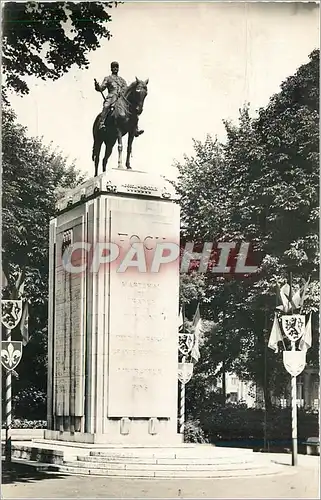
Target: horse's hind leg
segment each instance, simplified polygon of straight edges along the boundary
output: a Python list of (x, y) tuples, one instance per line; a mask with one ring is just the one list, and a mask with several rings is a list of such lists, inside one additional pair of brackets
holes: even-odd
[(130, 157), (132, 150), (132, 145), (134, 138), (134, 133), (135, 132), (131, 131), (128, 136), (127, 153), (126, 161), (126, 165), (127, 169), (131, 169), (130, 162)]
[(122, 141), (122, 134), (120, 130), (119, 129), (117, 133), (118, 145), (118, 168), (123, 168), (122, 163), (122, 152), (123, 148)]

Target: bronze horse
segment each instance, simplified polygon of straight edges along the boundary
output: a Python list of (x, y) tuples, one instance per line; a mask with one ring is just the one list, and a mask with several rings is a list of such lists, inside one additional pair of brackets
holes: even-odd
[(96, 117), (93, 127), (93, 137), (94, 141), (92, 155), (95, 166), (95, 176), (98, 176), (98, 169), (100, 152), (103, 141), (105, 144), (105, 155), (102, 162), (102, 168), (105, 173), (107, 163), (117, 139), (118, 142), (118, 168), (122, 168), (122, 149), (123, 151), (122, 137), (128, 133), (128, 138), (126, 164), (127, 169), (131, 169), (130, 162), (130, 157), (132, 150), (132, 145), (138, 121), (138, 116), (142, 113), (144, 101), (147, 95), (147, 89), (148, 79), (145, 81), (139, 80), (136, 76), (136, 80), (128, 86), (124, 93), (119, 96), (116, 102), (113, 106), (113, 111), (107, 116), (104, 129), (99, 129), (99, 120), (100, 114)]

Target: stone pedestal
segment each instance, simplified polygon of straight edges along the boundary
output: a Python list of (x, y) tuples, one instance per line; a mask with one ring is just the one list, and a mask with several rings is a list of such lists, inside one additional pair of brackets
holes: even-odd
[[(59, 203), (59, 213), (50, 226), (50, 274), (48, 360), (48, 430), (44, 432), (46, 439), (84, 443), (155, 444), (175, 444), (182, 440), (177, 433), (177, 377), (179, 260), (161, 265), (158, 273), (152, 267), (157, 242), (179, 243), (179, 208), (174, 199), (173, 187), (159, 176), (135, 171), (112, 170), (83, 184), (65, 195)], [(62, 259), (63, 251), (80, 242), (83, 249), (74, 250), (71, 259), (74, 273), (67, 271)], [(99, 263), (99, 255), (103, 261), (108, 254), (106, 246), (110, 241), (119, 248), (119, 255), (113, 263)], [(133, 264), (138, 255), (128, 256), (133, 243), (137, 243), (145, 258), (146, 270)]]

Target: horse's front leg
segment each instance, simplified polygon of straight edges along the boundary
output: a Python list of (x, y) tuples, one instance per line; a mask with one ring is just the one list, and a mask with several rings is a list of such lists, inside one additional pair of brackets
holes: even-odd
[(107, 162), (112, 153), (113, 148), (116, 141), (116, 136), (115, 138), (107, 140), (106, 144), (105, 142), (106, 147), (105, 151), (105, 155), (103, 159), (103, 165), (102, 163), (103, 168), (103, 172), (107, 171), (106, 170), (106, 168)]
[(108, 153), (108, 149), (106, 145), (105, 149), (105, 153), (102, 163), (102, 168), (103, 174), (106, 170), (107, 162), (110, 155)]
[(123, 168), (122, 163), (122, 152), (123, 148), (122, 141), (122, 134), (120, 130), (117, 131), (118, 149), (118, 168)]
[(128, 139), (127, 150), (126, 165), (127, 169), (131, 169), (130, 162), (130, 158), (132, 151), (132, 146), (134, 138), (134, 130), (132, 130), (129, 132)]
[(95, 173), (95, 177), (98, 175), (99, 159), (102, 142), (100, 139), (101, 138), (95, 138), (94, 141), (92, 157), (93, 161), (94, 159)]

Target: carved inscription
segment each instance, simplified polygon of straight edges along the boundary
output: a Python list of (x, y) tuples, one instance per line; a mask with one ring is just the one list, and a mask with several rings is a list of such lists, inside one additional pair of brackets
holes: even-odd
[[(82, 322), (83, 308), (83, 275), (68, 273), (57, 262), (56, 275), (55, 315), (54, 343), (55, 355), (55, 404), (56, 414), (60, 416), (81, 416), (83, 413), (83, 326)], [(82, 226), (76, 226), (73, 232), (76, 237), (81, 238), (82, 230)], [(57, 235), (57, 242), (61, 241), (63, 235), (66, 231)]]
[[(176, 333), (177, 311), (176, 296), (171, 298), (171, 291), (176, 292), (177, 275), (174, 270), (173, 276), (166, 274), (166, 280), (161, 273), (141, 273), (133, 275), (129, 273), (118, 273), (111, 268), (110, 273), (110, 308), (108, 416), (119, 417), (126, 415), (130, 417), (170, 417), (173, 413), (173, 401), (169, 395), (172, 391), (167, 388), (176, 382)], [(137, 241), (144, 242), (146, 251), (152, 239), (165, 240), (169, 225), (167, 220), (156, 223), (153, 214), (132, 213), (131, 215), (118, 212), (111, 213), (112, 238), (122, 237), (126, 245), (130, 235), (132, 242)], [(157, 237), (149, 235), (162, 235)]]

